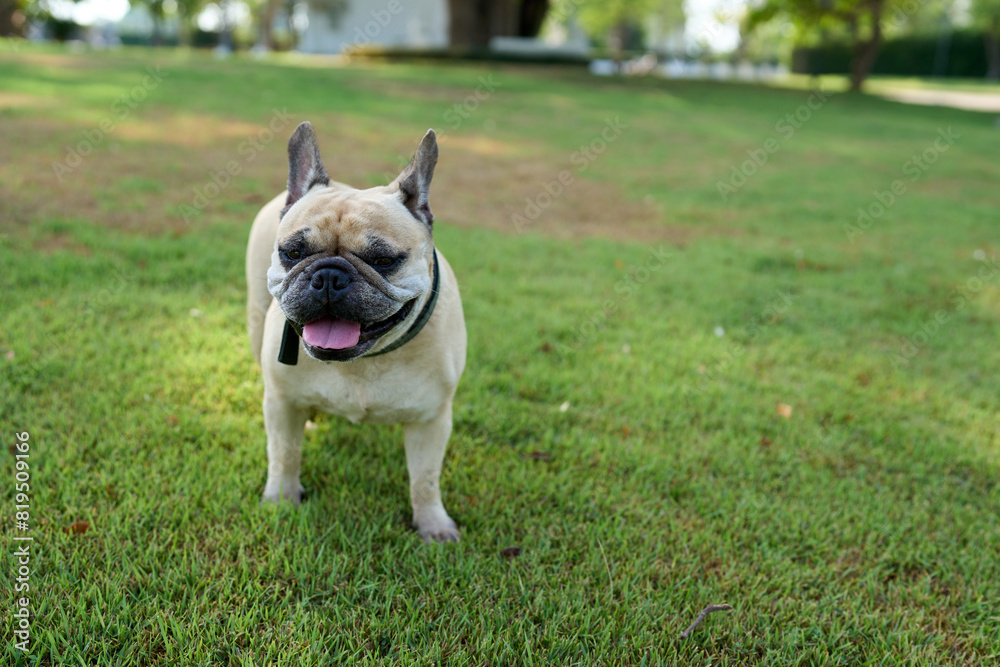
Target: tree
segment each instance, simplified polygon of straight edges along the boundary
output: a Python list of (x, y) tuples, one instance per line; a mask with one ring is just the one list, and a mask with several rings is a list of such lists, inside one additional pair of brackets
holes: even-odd
[(0, 37), (23, 37), (25, 34), (25, 30), (27, 22), (26, 16), (27, 0), (0, 0)]
[(644, 19), (658, 9), (658, 0), (585, 0), (578, 3), (579, 7), (578, 17), (581, 25), (588, 33), (595, 35), (606, 34), (609, 38), (609, 43), (619, 56), (625, 47), (625, 37), (630, 26), (638, 25)]
[(471, 49), (487, 49), (492, 36), (504, 36), (536, 37), (541, 29), (550, 5), (549, 0), (449, 0), (450, 24), (450, 42), (452, 46)]
[[(66, 17), (66, 12), (69, 7), (66, 3), (47, 0), (0, 0), (0, 37), (8, 36), (22, 37), (26, 36), (29, 24), (45, 25), (50, 36), (58, 41), (64, 41), (74, 36), (79, 28), (72, 17)], [(76, 4), (80, 0), (70, 0), (70, 4)]]
[(985, 45), (988, 67), (986, 78), (995, 81), (1000, 80), (1000, 0), (974, 0), (972, 8), (972, 15), (977, 24), (983, 28), (985, 33)]
[(296, 16), (296, 6), (299, 0), (284, 0), (284, 4), (285, 24), (284, 29), (287, 36), (287, 42), (283, 45), (289, 49), (294, 49), (298, 42), (300, 29), (300, 25)]
[(195, 19), (203, 8), (205, 0), (176, 0), (177, 5), (178, 23), (179, 34), (178, 39), (181, 44), (190, 45), (191, 41), (190, 37)]
[(751, 12), (751, 25), (755, 26), (779, 16), (786, 17), (807, 34), (822, 31), (845, 31), (852, 44), (853, 54), (850, 67), (850, 89), (855, 92), (860, 91), (875, 63), (884, 39), (882, 19), (892, 8), (891, 4), (900, 0), (765, 0), (764, 4)]
[(283, 0), (261, 0), (260, 4), (259, 27), (260, 33), (259, 44), (272, 51), (277, 50), (278, 46), (274, 38), (273, 29), (273, 25), (276, 14)]
[(150, 13), (153, 23), (153, 30), (151, 38), (151, 42), (153, 46), (161, 46), (163, 41), (162, 36), (162, 25), (165, 18), (165, 0), (130, 0), (131, 6), (145, 6)]
[(575, 17), (585, 32), (593, 39), (600, 41), (605, 39), (619, 65), (624, 58), (624, 51), (643, 34), (645, 28), (653, 26), (653, 32), (662, 31), (665, 26), (683, 25), (683, 0), (558, 0), (552, 14), (565, 20)]

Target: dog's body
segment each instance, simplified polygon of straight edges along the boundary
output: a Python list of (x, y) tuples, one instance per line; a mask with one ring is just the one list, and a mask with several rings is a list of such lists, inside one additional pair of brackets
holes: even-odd
[[(301, 443), (305, 421), (317, 409), (363, 423), (403, 423), (414, 523), (425, 541), (457, 541), (459, 532), (440, 501), (439, 476), (452, 424), (452, 399), (465, 364), (466, 336), (462, 307), (454, 273), (444, 257), (434, 249), (427, 195), (437, 156), (435, 134), (428, 132), (410, 164), (391, 185), (363, 190), (328, 181), (310, 124), (300, 125), (289, 143), (289, 190), (268, 203), (259, 213), (252, 228), (247, 251), (248, 319), (251, 348), (263, 371), (265, 388), (263, 404), (269, 465), (264, 501), (301, 501), (300, 481)], [(301, 353), (293, 366), (278, 361), (287, 320), (303, 339), (294, 341)], [(438, 275), (436, 303), (431, 299), (436, 267)], [(403, 346), (378, 354), (403, 340)]]

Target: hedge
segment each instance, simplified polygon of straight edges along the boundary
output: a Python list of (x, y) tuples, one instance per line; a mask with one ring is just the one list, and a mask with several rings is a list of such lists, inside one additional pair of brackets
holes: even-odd
[[(926, 77), (931, 76), (941, 76), (965, 78), (984, 78), (987, 71), (984, 32), (956, 31), (950, 34), (910, 36), (893, 39), (884, 43), (872, 71), (873, 74)], [(798, 47), (793, 51), (791, 71), (802, 74), (849, 74), (852, 55), (852, 46), (843, 42), (832, 42), (826, 45), (814, 47)]]

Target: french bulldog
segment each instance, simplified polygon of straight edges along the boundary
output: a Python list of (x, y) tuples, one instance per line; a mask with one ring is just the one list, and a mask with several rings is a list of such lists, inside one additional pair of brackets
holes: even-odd
[(461, 301), (454, 272), (434, 244), (429, 189), (439, 153), (434, 130), (427, 131), (408, 166), (390, 184), (361, 190), (329, 180), (311, 123), (299, 124), (290, 139), (287, 190), (264, 206), (253, 223), (247, 248), (248, 326), (252, 352), (261, 366), (264, 380), (263, 410), (267, 440), (268, 472), (262, 501), (300, 503), (303, 491), (300, 481), (301, 445), (306, 420), (319, 409), (359, 423), (402, 423), (414, 527), (426, 542), (457, 542), (460, 532), (443, 506), (439, 478), (452, 426), (452, 401), (465, 365), (467, 338)]

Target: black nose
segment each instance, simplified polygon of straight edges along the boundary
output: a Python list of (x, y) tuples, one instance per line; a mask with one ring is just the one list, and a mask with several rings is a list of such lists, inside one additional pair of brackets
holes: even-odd
[(348, 287), (351, 281), (351, 275), (346, 271), (337, 267), (325, 267), (319, 269), (313, 274), (310, 284), (312, 291), (327, 300), (339, 296), (338, 292), (341, 292)]

